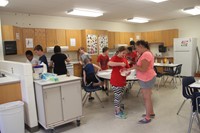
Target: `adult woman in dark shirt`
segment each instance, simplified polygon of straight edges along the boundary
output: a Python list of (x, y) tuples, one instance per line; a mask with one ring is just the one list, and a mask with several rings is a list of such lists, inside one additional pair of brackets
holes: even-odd
[(67, 70), (66, 66), (65, 61), (67, 62), (71, 61), (70, 60), (65, 54), (61, 53), (61, 49), (60, 46), (56, 45), (54, 48), (54, 55), (52, 55), (50, 60), (51, 60), (50, 66), (53, 66), (54, 68), (53, 70), (55, 74), (59, 75), (66, 74), (67, 74)]

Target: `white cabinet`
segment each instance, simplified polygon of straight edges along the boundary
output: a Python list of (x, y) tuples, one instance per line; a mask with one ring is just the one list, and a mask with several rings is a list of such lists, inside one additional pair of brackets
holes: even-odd
[(35, 88), (37, 105), (38, 113), (38, 120), (41, 125), (46, 129), (51, 129), (55, 127), (72, 121), (77, 120), (77, 124), (79, 127), (80, 123), (80, 119), (82, 116), (82, 95), (80, 78), (72, 76), (70, 76), (71, 80), (69, 79), (65, 81), (64, 79), (62, 82), (50, 82), (44, 83), (44, 81), (35, 81)]

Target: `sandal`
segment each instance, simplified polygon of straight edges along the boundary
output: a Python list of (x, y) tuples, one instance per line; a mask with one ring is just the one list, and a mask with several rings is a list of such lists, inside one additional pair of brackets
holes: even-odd
[(140, 124), (146, 124), (152, 121), (150, 120), (152, 119), (148, 119), (144, 118), (141, 120), (137, 122)]
[[(150, 114), (150, 118), (155, 118), (155, 114)], [(143, 114), (142, 117), (146, 117), (146, 114)]]

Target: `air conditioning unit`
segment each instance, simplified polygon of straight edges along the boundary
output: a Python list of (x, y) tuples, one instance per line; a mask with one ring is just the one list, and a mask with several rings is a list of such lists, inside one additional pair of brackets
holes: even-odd
[[(61, 52), (64, 52), (68, 50), (70, 48), (67, 46), (60, 46), (61, 50)], [(54, 52), (54, 47), (47, 47), (47, 52)]]

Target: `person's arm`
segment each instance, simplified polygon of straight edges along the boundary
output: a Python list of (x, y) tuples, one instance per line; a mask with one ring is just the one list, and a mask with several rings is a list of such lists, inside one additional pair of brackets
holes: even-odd
[(97, 70), (98, 71), (102, 69), (98, 66), (99, 65), (94, 64), (93, 65)]
[(79, 62), (82, 66), (83, 64), (83, 63), (81, 59), (81, 56), (79, 56)]
[(116, 62), (110, 61), (109, 60), (108, 65), (113, 67), (114, 66), (122, 66), (123, 67), (127, 65), (123, 62)]
[(143, 59), (141, 62), (141, 66), (133, 65), (133, 67), (132, 68), (140, 71), (143, 72), (147, 71), (148, 68), (150, 64), (146, 59)]
[(68, 62), (72, 61), (71, 60), (68, 56), (65, 61)]
[(86, 81), (86, 73), (84, 69), (83, 72), (83, 81), (85, 86), (87, 82)]

